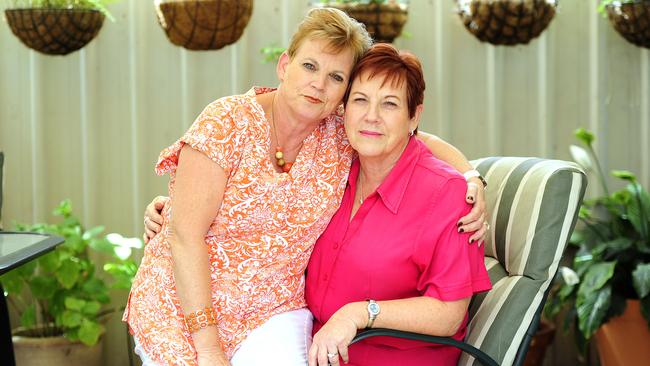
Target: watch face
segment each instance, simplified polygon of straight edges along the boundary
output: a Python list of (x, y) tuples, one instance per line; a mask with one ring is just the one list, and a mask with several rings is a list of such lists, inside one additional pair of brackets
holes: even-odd
[(379, 305), (376, 303), (371, 303), (368, 305), (368, 309), (370, 313), (375, 314), (373, 315), (379, 314), (380, 310)]

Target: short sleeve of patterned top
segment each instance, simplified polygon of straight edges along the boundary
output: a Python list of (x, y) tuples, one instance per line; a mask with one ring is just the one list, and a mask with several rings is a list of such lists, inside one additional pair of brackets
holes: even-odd
[[(219, 333), (224, 350), (230, 358), (246, 335), (275, 314), (304, 307), (304, 272), (315, 241), (325, 228), (340, 203), (352, 159), (352, 150), (346, 139), (341, 115), (333, 115), (325, 119), (306, 140), (290, 172), (276, 173), (269, 155), (270, 131), (262, 107), (256, 102), (255, 95), (272, 91), (265, 88), (254, 88), (246, 94), (222, 98), (208, 105), (186, 133), (175, 143), (161, 152), (156, 168), (158, 174), (170, 173), (169, 193), (173, 200), (175, 170), (181, 148), (187, 144), (206, 155), (227, 172), (228, 180), (222, 204), (205, 238), (209, 253), (211, 269), (212, 300), (219, 317)], [(136, 339), (147, 355), (160, 364), (188, 365), (195, 364), (195, 354), (190, 335), (184, 325), (180, 304), (175, 291), (167, 227), (171, 213), (168, 209), (164, 214), (163, 230), (146, 246), (144, 256), (132, 287), (124, 317)]]

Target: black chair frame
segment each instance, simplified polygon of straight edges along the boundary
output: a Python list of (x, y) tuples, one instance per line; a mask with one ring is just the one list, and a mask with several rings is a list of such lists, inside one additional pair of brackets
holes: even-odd
[[(351, 342), (351, 345), (364, 339), (379, 336), (386, 336), (438, 344), (456, 347), (472, 356), (482, 364), (486, 366), (499, 366), (499, 364), (489, 355), (477, 348), (467, 343), (456, 340), (450, 337), (443, 337), (426, 335), (390, 329), (378, 328), (371, 329), (358, 333)], [(518, 349), (517, 354), (513, 362), (513, 366), (523, 366), (527, 352), (533, 337), (539, 326), (543, 309), (549, 294), (551, 286), (545, 292), (541, 302), (526, 332)]]

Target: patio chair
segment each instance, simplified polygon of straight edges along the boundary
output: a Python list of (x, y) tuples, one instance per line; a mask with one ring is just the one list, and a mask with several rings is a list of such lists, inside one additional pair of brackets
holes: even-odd
[(358, 334), (351, 343), (375, 336), (392, 336), (454, 346), (463, 350), (458, 365), (522, 365), (532, 337), (536, 331), (552, 280), (557, 272), (559, 263), (576, 222), (579, 209), (587, 183), (586, 176), (575, 163), (535, 158), (491, 157), (471, 162), (487, 180), (486, 201), (490, 219), (491, 231), (485, 243), (485, 262), (493, 287), (489, 292), (478, 294), (472, 298), (469, 309), (469, 323), (464, 343), (447, 337), (436, 337), (385, 329), (372, 329)]

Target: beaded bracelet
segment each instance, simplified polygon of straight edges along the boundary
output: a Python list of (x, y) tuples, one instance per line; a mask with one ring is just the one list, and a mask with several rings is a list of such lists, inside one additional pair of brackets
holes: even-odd
[(185, 316), (185, 322), (188, 330), (192, 333), (212, 325), (216, 325), (217, 323), (216, 313), (212, 307), (205, 307), (204, 309), (193, 312)]

